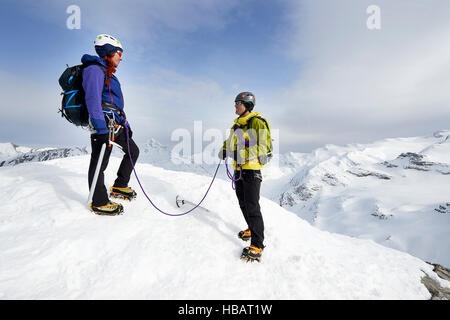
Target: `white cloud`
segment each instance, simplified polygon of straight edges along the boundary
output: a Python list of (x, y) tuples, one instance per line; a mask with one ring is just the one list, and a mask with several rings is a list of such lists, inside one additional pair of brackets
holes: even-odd
[[(290, 116), (286, 123), (291, 130), (304, 134), (308, 132), (325, 135), (322, 144), (329, 142), (356, 142), (359, 137), (356, 130), (360, 130), (363, 136), (375, 138), (398, 133), (419, 134), (427, 130), (431, 132), (440, 127), (431, 127), (438, 122), (431, 120), (449, 116), (450, 86), (450, 75), (446, 70), (450, 63), (450, 22), (448, 18), (450, 2), (443, 0), (425, 1), (375, 1), (381, 9), (381, 30), (368, 30), (366, 26), (366, 8), (374, 1), (315, 1), (293, 2), (290, 18), (296, 29), (284, 41), (290, 44), (288, 54), (300, 63), (299, 77), (293, 85), (277, 95), (285, 113), (278, 116), (281, 120), (287, 112)], [(423, 125), (415, 126), (422, 121)]]

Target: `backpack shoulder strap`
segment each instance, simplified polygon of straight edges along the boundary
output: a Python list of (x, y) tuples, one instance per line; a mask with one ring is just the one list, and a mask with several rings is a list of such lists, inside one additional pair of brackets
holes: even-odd
[(266, 126), (266, 127), (269, 131), (270, 133), (270, 130), (267, 120), (263, 118), (258, 116), (253, 116), (255, 117), (251, 117), (247, 122), (247, 127), (251, 127), (251, 124), (254, 118), (256, 118), (264, 122)]
[[(266, 119), (261, 117), (255, 116), (251, 118), (247, 121), (247, 122), (248, 127), (250, 127), (251, 123), (254, 118), (256, 118), (264, 122), (269, 133), (270, 135), (270, 128)], [(272, 153), (273, 145), (271, 141), (270, 146), (268, 152), (268, 156), (271, 157), (272, 155)]]

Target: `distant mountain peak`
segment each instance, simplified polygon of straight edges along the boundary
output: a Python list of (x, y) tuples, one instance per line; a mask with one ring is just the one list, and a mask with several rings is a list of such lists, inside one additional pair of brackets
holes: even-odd
[(450, 135), (450, 130), (438, 130), (433, 133), (433, 137), (438, 138), (446, 137)]
[(158, 150), (162, 149), (163, 150), (167, 150), (168, 148), (168, 147), (160, 143), (160, 142), (153, 138), (151, 138), (145, 143), (144, 148), (144, 150), (149, 150), (147, 151), (154, 150)]

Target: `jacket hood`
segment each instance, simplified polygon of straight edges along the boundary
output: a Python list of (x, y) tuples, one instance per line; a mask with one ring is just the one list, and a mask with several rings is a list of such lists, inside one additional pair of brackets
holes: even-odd
[(84, 64), (89, 64), (96, 63), (101, 65), (107, 68), (107, 64), (106, 60), (100, 57), (87, 54), (84, 54), (81, 59), (81, 62)]
[(257, 116), (257, 117), (261, 117), (261, 114), (258, 112), (250, 112), (247, 116), (243, 117), (239, 117), (234, 120), (235, 123), (239, 125), (245, 125), (250, 118)]

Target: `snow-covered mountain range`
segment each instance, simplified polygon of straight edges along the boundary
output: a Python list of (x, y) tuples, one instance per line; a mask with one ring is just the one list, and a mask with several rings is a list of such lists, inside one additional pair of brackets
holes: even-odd
[[(182, 217), (168, 217), (155, 210), (141, 194), (134, 203), (124, 203), (125, 214), (118, 217), (101, 217), (93, 215), (87, 208), (86, 201), (88, 192), (86, 178), (89, 156), (86, 151), (82, 155), (42, 162), (24, 163), (0, 168), (0, 197), (3, 207), (0, 217), (0, 250), (3, 254), (0, 270), (0, 298), (88, 298), (274, 299), (429, 299), (432, 286), (439, 288), (440, 297), (450, 297), (450, 282), (442, 279), (448, 271), (424, 262), (428, 261), (446, 266), (450, 265), (450, 249), (446, 236), (450, 227), (450, 197), (446, 194), (450, 183), (450, 142), (446, 139), (450, 132), (442, 131), (425, 137), (387, 139), (364, 145), (326, 146), (309, 153), (291, 153), (279, 155), (265, 168), (261, 204), (266, 227), (266, 246), (261, 264), (243, 264), (238, 258), (244, 244), (235, 235), (245, 226), (234, 193), (223, 169), (202, 206), (208, 210), (199, 209)], [(190, 207), (176, 208), (175, 199), (177, 194), (194, 202), (200, 200), (210, 181), (214, 166), (200, 166), (187, 159), (181, 168), (170, 161), (174, 156), (168, 148), (151, 139), (147, 144), (141, 145), (141, 157), (136, 168), (147, 194), (165, 211), (180, 212)], [(32, 151), (12, 144), (1, 144), (0, 159), (12, 159)], [(106, 173), (106, 183), (112, 183), (121, 155), (117, 150), (112, 157)], [(240, 290), (243, 280), (249, 290)], [(138, 188), (134, 176), (130, 184)]]
[(427, 261), (433, 261), (450, 266), (450, 242), (446, 241), (450, 226), (450, 142), (447, 138), (449, 131), (439, 131), (430, 136), (406, 138), (387, 139), (365, 145), (357, 144), (342, 146), (327, 145), (307, 154), (291, 154), (280, 155), (279, 166), (269, 165), (266, 171), (266, 178), (263, 194), (285, 208), (301, 217), (320, 229), (344, 234), (354, 237), (371, 239), (386, 246), (408, 252)]
[(38, 162), (56, 159), (88, 154), (87, 147), (77, 147), (55, 148), (32, 148), (20, 146), (16, 145), (12, 143), (0, 143), (0, 167), (7, 166), (12, 166), (23, 163), (30, 162)]

